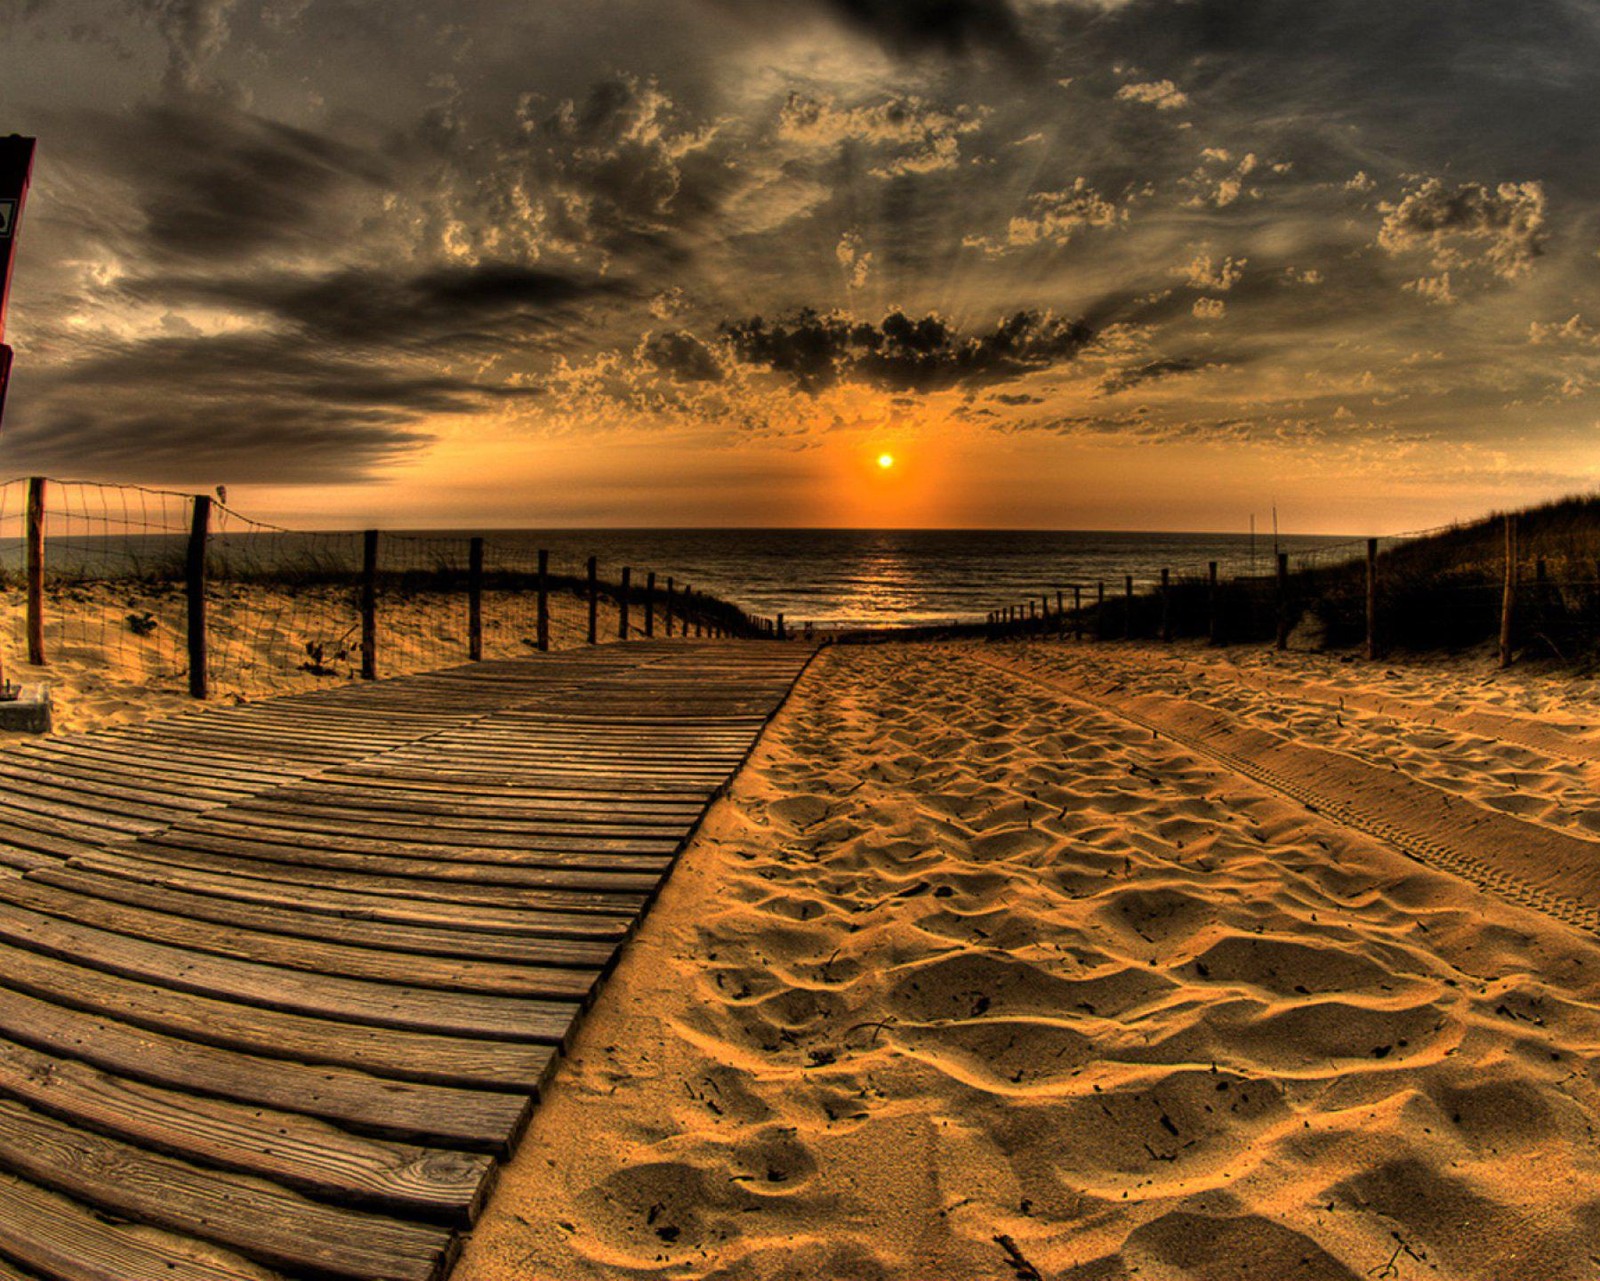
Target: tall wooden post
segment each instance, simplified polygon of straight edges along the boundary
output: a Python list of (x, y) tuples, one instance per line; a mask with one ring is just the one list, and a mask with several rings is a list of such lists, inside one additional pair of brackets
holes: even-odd
[(1133, 623), (1134, 589), (1132, 575), (1125, 575), (1125, 606), (1123, 636), (1125, 640), (1131, 638)]
[(1073, 589), (1074, 604), (1073, 609), (1073, 630), (1075, 639), (1081, 640), (1083, 632), (1082, 617), (1081, 584), (1074, 584)]
[(469, 661), (477, 662), (483, 660), (483, 634), (482, 601), (484, 559), (484, 538), (474, 537), (469, 541), (468, 616)]
[(1379, 652), (1377, 609), (1377, 564), (1378, 538), (1368, 538), (1366, 542), (1366, 656), (1369, 661), (1377, 660)]
[(192, 697), (203, 700), (208, 695), (208, 668), (206, 606), (206, 548), (213, 499), (205, 495), (196, 495), (193, 500), (192, 518), (186, 557), (187, 641), (189, 669), (189, 691)]
[(1172, 638), (1170, 598), (1170, 569), (1164, 566), (1160, 572), (1160, 593), (1161, 599), (1160, 636), (1161, 642), (1170, 642)]
[(1220, 632), (1218, 578), (1218, 561), (1208, 561), (1208, 587), (1207, 594), (1208, 628), (1207, 634), (1208, 642), (1213, 645), (1219, 643)]
[(1277, 620), (1276, 647), (1279, 651), (1287, 649), (1289, 629), (1288, 580), (1288, 553), (1280, 551), (1277, 555), (1276, 578)]
[(649, 571), (647, 575), (644, 596), (644, 634), (646, 638), (654, 638), (655, 591), (656, 576), (654, 571)]
[(29, 663), (37, 666), (46, 664), (43, 635), (45, 489), (47, 481), (42, 477), (32, 477), (29, 482), (26, 515), (27, 568), (27, 613), (26, 626)]
[(1508, 513), (1505, 518), (1505, 554), (1504, 579), (1499, 642), (1499, 666), (1507, 669), (1512, 663), (1512, 637), (1514, 609), (1517, 581), (1517, 557), (1516, 516)]
[(1098, 580), (1096, 591), (1096, 639), (1104, 639), (1106, 631), (1105, 618), (1105, 580)]
[(669, 638), (673, 635), (675, 595), (674, 580), (670, 575), (667, 580), (664, 610), (664, 628), (665, 636)]
[(619, 615), (618, 635), (620, 640), (627, 641), (629, 632), (630, 617), (631, 567), (624, 566), (621, 573), (620, 589), (618, 601)]
[(538, 552), (537, 569), (536, 641), (539, 652), (549, 652), (550, 622), (548, 591), (548, 550), (541, 548)]
[(359, 599), (361, 630), (361, 678), (372, 681), (377, 678), (377, 633), (376, 610), (379, 541), (379, 530), (369, 529), (363, 534), (363, 564)]
[(784, 614), (780, 612), (777, 616), (776, 621), (776, 638), (781, 641), (786, 639)]
[(587, 561), (587, 643), (593, 645), (597, 643), (598, 599), (597, 558), (591, 555)]

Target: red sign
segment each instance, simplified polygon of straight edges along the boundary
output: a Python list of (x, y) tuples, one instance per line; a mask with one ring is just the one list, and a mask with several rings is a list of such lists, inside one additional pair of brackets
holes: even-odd
[[(19, 228), (30, 177), (36, 140), (13, 134), (0, 138), (0, 339), (4, 337), (6, 312)], [(0, 340), (0, 416), (3, 415), (6, 388), (12, 362), (12, 350)]]

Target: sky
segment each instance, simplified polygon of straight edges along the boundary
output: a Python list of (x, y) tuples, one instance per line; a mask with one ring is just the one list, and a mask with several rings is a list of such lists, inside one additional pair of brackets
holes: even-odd
[(1252, 514), (1296, 532), (1393, 534), (1595, 487), (1600, 465), (1600, 7), (1574, 0), (409, 0), (0, 0), (0, 130), (39, 137), (6, 331), (18, 354), (0, 445), (0, 471), (227, 492), (241, 512), (293, 526), (829, 526), (1244, 530)]

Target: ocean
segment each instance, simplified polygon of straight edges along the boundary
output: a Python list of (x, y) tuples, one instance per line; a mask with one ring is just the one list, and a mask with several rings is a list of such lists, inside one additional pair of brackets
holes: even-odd
[[(1062, 590), (1070, 604), (1072, 584), (1082, 585), (1086, 604), (1102, 580), (1109, 595), (1121, 592), (1127, 574), (1141, 591), (1156, 583), (1164, 566), (1177, 578), (1203, 575), (1213, 559), (1224, 577), (1274, 573), (1272, 535), (1076, 531), (723, 529), (484, 530), (489, 569), (533, 570), (539, 548), (548, 550), (553, 574), (582, 575), (585, 558), (595, 555), (603, 581), (615, 582), (626, 565), (640, 587), (647, 573), (724, 598), (759, 616), (784, 615), (790, 627), (873, 628), (982, 620), (991, 610)], [(99, 577), (181, 577), (185, 538), (176, 534), (101, 534), (47, 530), (46, 563), (52, 575)], [(235, 524), (212, 531), (212, 573), (254, 572), (308, 565), (354, 576), (362, 561), (360, 532), (249, 532)], [(387, 533), (381, 538), (380, 567), (392, 571), (466, 566), (468, 531), (431, 530)], [(1287, 534), (1276, 542), (1294, 567), (1361, 555), (1359, 540)], [(21, 538), (0, 536), (0, 574), (17, 581), (24, 561)]]
[[(1223, 576), (1274, 572), (1272, 535), (1061, 531), (633, 529), (621, 530), (495, 531), (492, 542), (548, 548), (553, 564), (575, 564), (591, 553), (598, 558), (602, 576), (613, 579), (622, 565), (631, 565), (636, 583), (647, 569), (731, 600), (756, 615), (784, 614), (788, 625), (830, 628), (903, 626), (983, 619), (990, 610), (1063, 589), (1082, 583), (1089, 600), (1096, 582), (1105, 580), (1107, 593), (1122, 591), (1123, 576), (1131, 574), (1141, 590), (1157, 582), (1164, 565), (1176, 576), (1206, 574), (1207, 562), (1215, 559)], [(1346, 538), (1292, 535), (1277, 540), (1294, 564), (1361, 554), (1361, 545)]]

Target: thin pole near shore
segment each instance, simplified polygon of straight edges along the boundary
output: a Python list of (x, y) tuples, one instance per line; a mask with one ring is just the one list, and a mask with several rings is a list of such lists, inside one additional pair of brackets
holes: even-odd
[(1377, 560), (1378, 538), (1368, 538), (1366, 544), (1366, 657), (1371, 662), (1378, 658), (1379, 651), (1377, 621)]
[(1082, 616), (1081, 585), (1074, 583), (1073, 590), (1074, 603), (1073, 608), (1073, 629), (1075, 639), (1081, 640), (1083, 631)]
[(619, 612), (618, 636), (620, 640), (627, 641), (629, 631), (630, 611), (631, 568), (626, 566), (621, 571), (620, 591), (618, 600)]
[(27, 616), (26, 623), (29, 663), (38, 667), (46, 664), (43, 635), (44, 523), (45, 492), (46, 480), (42, 476), (29, 479), (26, 515), (27, 566)]
[(1124, 624), (1124, 639), (1130, 639), (1132, 635), (1133, 617), (1134, 588), (1132, 575), (1125, 575), (1125, 601)]
[(548, 550), (541, 548), (538, 552), (537, 576), (536, 646), (540, 652), (549, 652), (550, 622), (548, 594)]
[(468, 623), (469, 661), (477, 662), (483, 660), (483, 632), (482, 599), (484, 563), (484, 539), (480, 536), (473, 536), (469, 543), (468, 602)]
[(1105, 633), (1105, 580), (1098, 580), (1096, 591), (1096, 640), (1104, 639)]
[(674, 621), (674, 579), (669, 576), (667, 580), (664, 613), (664, 633), (667, 638), (672, 637)]
[(593, 645), (597, 643), (598, 598), (597, 573), (597, 558), (591, 555), (587, 561), (587, 600), (588, 604), (587, 625), (587, 643)]
[(1219, 641), (1218, 561), (1208, 561), (1208, 590), (1207, 597), (1208, 619), (1208, 644), (1216, 645)]
[(1513, 620), (1517, 580), (1517, 551), (1516, 516), (1508, 513), (1505, 517), (1505, 565), (1499, 641), (1499, 666), (1503, 669), (1512, 665), (1512, 642)]
[(360, 589), (361, 645), (361, 678), (374, 681), (377, 677), (377, 639), (376, 606), (379, 540), (379, 530), (369, 529), (363, 534), (363, 565)]
[(646, 638), (653, 638), (654, 633), (655, 594), (656, 578), (654, 570), (647, 573), (644, 595), (644, 634)]
[(1280, 551), (1277, 555), (1276, 582), (1277, 606), (1277, 623), (1276, 648), (1281, 651), (1287, 649), (1289, 629), (1288, 604), (1288, 553)]
[(1160, 572), (1160, 606), (1161, 610), (1160, 633), (1160, 641), (1169, 643), (1172, 639), (1170, 597), (1170, 569), (1164, 566)]
[(205, 495), (196, 495), (193, 500), (192, 519), (186, 558), (187, 640), (189, 671), (189, 691), (192, 697), (203, 700), (208, 695), (208, 665), (206, 611), (206, 548), (213, 499)]

